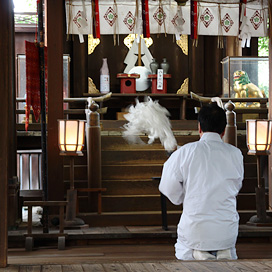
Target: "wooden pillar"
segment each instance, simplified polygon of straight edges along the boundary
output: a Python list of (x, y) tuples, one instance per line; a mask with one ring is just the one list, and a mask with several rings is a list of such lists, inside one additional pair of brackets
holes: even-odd
[(7, 259), (8, 237), (7, 230), (8, 192), (8, 179), (12, 177), (10, 172), (12, 168), (10, 150), (10, 145), (12, 144), (13, 138), (11, 134), (10, 118), (15, 114), (11, 111), (15, 109), (11, 103), (12, 97), (14, 93), (14, 26), (13, 22), (14, 18), (13, 13), (13, 2), (9, 0), (0, 0), (0, 23), (1, 27), (0, 36), (0, 55), (1, 59), (0, 64), (0, 92), (1, 96), (0, 119), (1, 128), (0, 139), (0, 217), (0, 267), (7, 267)]
[[(269, 31), (269, 101), (272, 97), (272, 53), (271, 55), (272, 49), (272, 40), (271, 42), (272, 34), (272, 29), (270, 26)], [(272, 154), (270, 154), (269, 157), (268, 177), (269, 185), (269, 207), (271, 210), (272, 206), (272, 163)], [(271, 23), (272, 11), (272, 0), (270, 0), (268, 1), (269, 5), (269, 19)], [(272, 105), (270, 101), (269, 105), (268, 114), (268, 118), (271, 119), (272, 119)]]
[(71, 69), (73, 72), (73, 97), (82, 97), (83, 93), (87, 93), (88, 91), (88, 40), (87, 35), (84, 35), (84, 43), (80, 43), (79, 40), (78, 35), (74, 35), (73, 38), (74, 38), (73, 43), (73, 59), (77, 61), (72, 61), (73, 68)]
[(64, 32), (63, 34), (64, 14), (64, 1), (46, 0), (46, 37), (48, 52), (48, 127), (47, 125), (48, 133), (48, 200), (62, 200), (64, 196), (63, 183), (63, 161), (59, 154), (58, 141), (58, 126), (57, 119), (63, 119), (63, 40)]
[(242, 56), (242, 50), (241, 43), (238, 38), (239, 37), (229, 36), (227, 37), (226, 38), (226, 56)]
[(205, 82), (204, 77), (204, 73), (205, 61), (203, 56), (204, 52), (204, 48), (203, 45), (204, 37), (199, 35), (198, 40), (198, 45), (197, 47), (193, 45), (193, 40), (189, 39), (188, 38), (189, 46), (189, 91), (196, 92), (194, 93), (204, 94), (205, 90), (204, 89)]

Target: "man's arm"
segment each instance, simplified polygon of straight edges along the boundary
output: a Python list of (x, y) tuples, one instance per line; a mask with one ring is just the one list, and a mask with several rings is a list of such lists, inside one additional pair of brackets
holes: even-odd
[(180, 205), (183, 202), (184, 198), (183, 180), (182, 176), (180, 172), (179, 165), (180, 165), (177, 152), (174, 152), (171, 156), (164, 164), (160, 184), (159, 183), (159, 188), (160, 192), (166, 196), (172, 203), (176, 205)]

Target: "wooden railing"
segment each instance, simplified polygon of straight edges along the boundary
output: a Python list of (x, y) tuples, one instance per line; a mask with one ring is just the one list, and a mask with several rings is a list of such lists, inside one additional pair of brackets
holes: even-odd
[[(220, 98), (225, 105), (230, 99), (235, 105), (235, 111), (237, 115), (237, 122), (241, 123), (244, 122), (243, 118), (243, 114), (255, 114), (258, 118), (262, 119), (266, 119), (268, 114), (268, 107), (267, 109), (268, 98)], [(180, 120), (186, 119), (186, 112), (189, 106), (190, 107), (192, 103), (187, 103), (192, 99), (186, 95), (164, 94), (166, 95), (161, 94), (161, 95), (152, 96), (151, 99), (158, 99), (160, 104), (162, 104), (168, 109), (168, 107), (175, 107), (180, 112), (179, 117)], [(65, 118), (85, 118), (85, 109), (87, 105), (88, 97), (83, 97), (79, 98), (66, 98), (62, 101), (70, 106), (66, 109), (64, 109), (64, 114)], [(100, 101), (96, 101), (99, 105), (102, 121), (105, 110), (101, 112), (101, 108), (107, 105), (110, 110), (111, 106), (116, 107), (121, 107), (120, 108), (127, 106), (128, 100), (130, 104), (138, 97), (142, 100), (144, 96), (148, 96), (150, 94), (133, 94), (129, 96), (121, 94), (112, 94), (110, 100), (106, 102)], [(40, 125), (33, 120), (33, 123), (29, 125), (29, 131), (35, 131), (40, 130)], [(251, 105), (254, 103), (259, 103), (260, 107), (254, 107), (250, 106), (246, 107), (236, 107), (240, 103), (247, 103)], [(16, 112), (17, 116), (25, 116), (25, 109), (17, 109)], [(24, 123), (17, 122), (17, 131), (24, 131)], [(16, 100), (17, 104), (20, 103), (25, 103), (25, 98), (17, 98)], [(98, 95), (88, 95), (91, 96), (96, 100), (102, 97)], [(201, 101), (199, 101), (199, 106), (201, 105)], [(172, 102), (176, 99), (176, 103)], [(197, 105), (197, 98), (195, 102)]]

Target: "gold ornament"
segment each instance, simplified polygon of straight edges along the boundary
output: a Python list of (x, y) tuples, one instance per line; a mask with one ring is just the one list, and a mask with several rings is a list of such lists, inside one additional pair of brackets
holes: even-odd
[(92, 94), (93, 93), (99, 93), (99, 90), (98, 90), (93, 82), (93, 81), (89, 76), (88, 78), (88, 93)]
[(180, 38), (181, 39), (176, 41), (177, 44), (182, 50), (185, 55), (188, 55), (188, 35), (181, 35)]
[[(240, 70), (238, 70), (234, 72), (233, 77), (233, 89), (235, 93), (235, 98), (265, 98), (265, 94), (261, 89), (260, 91), (259, 87), (252, 83), (251, 82), (247, 73), (247, 72)], [(261, 103), (257, 102), (254, 102), (248, 105), (248, 104), (244, 102), (242, 103), (236, 103), (236, 107), (248, 107), (246, 106), (255, 107), (259, 107)]]
[[(124, 39), (124, 43), (130, 50), (131, 48), (136, 37), (137, 37), (136, 34), (130, 34), (125, 38)], [(140, 35), (141, 38), (144, 39), (145, 42), (147, 47), (149, 48), (153, 43), (153, 42), (152, 38), (143, 38), (143, 35)]]
[(177, 94), (188, 94), (189, 86), (189, 78), (186, 78), (180, 88), (177, 92)]
[(98, 44), (99, 46), (100, 40), (101, 39), (96, 38), (95, 39), (91, 33), (89, 36), (88, 34), (88, 53), (89, 55), (92, 54), (95, 49)]

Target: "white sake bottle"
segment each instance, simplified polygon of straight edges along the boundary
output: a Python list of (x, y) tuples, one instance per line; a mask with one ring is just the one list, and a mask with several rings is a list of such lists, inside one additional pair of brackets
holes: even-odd
[(100, 92), (102, 93), (106, 93), (110, 92), (110, 79), (109, 70), (107, 62), (107, 58), (103, 58), (103, 61), (102, 66), (100, 70)]

